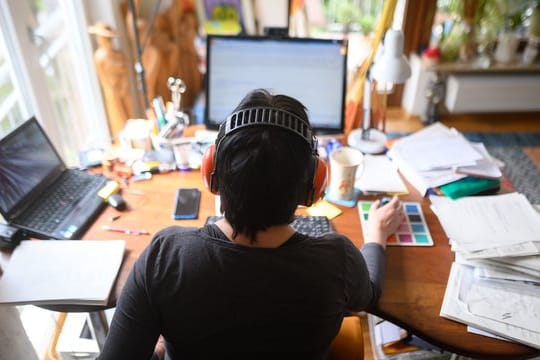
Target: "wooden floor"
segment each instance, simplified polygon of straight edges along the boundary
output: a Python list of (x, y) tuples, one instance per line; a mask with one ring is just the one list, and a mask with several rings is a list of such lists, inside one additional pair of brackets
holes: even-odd
[[(523, 113), (521, 114), (487, 114), (465, 115), (441, 115), (441, 122), (446, 126), (455, 128), (459, 131), (498, 132), (540, 132), (540, 113)], [(388, 110), (386, 126), (386, 132), (413, 132), (425, 127), (418, 117), (408, 115), (404, 110), (395, 108)], [(362, 325), (364, 332), (364, 348), (365, 360), (374, 360), (367, 321), (367, 317), (362, 316)]]

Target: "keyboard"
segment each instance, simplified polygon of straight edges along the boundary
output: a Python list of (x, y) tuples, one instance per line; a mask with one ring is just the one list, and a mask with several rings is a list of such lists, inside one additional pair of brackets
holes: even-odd
[[(334, 232), (330, 220), (325, 216), (297, 216), (291, 224), (291, 225), (296, 231), (305, 235), (312, 236), (321, 236), (327, 233)], [(209, 216), (206, 221), (206, 224), (213, 224), (222, 217), (220, 216)]]
[(101, 177), (89, 176), (85, 173), (77, 171), (66, 171), (55, 185), (57, 185), (43, 200), (19, 218), (21, 222), (33, 229), (45, 232), (52, 232), (58, 225), (73, 209), (77, 205), (77, 201), (90, 192), (96, 193), (104, 185), (104, 181)]
[(291, 224), (291, 226), (298, 232), (310, 236), (321, 236), (327, 233), (334, 232), (330, 220), (325, 216), (297, 216)]

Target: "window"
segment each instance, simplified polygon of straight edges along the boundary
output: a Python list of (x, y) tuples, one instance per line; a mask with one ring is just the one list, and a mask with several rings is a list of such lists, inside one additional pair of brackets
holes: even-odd
[(9, 62), (10, 58), (6, 57), (8, 53), (1, 31), (0, 34), (0, 137), (7, 133), (19, 123), (20, 123), (23, 118), (22, 113), (22, 106), (20, 102), (20, 97), (12, 79), (13, 75), (11, 71), (11, 67)]
[(1, 51), (6, 57), (0, 62), (1, 130), (3, 134), (34, 114), (42, 124), (58, 150), (69, 165), (76, 165), (79, 151), (86, 148), (105, 145), (110, 142), (103, 104), (95, 71), (92, 61), (91, 49), (87, 33), (83, 6), (88, 3), (75, 0), (7, 0), (0, 3), (0, 15), (3, 25), (1, 29), (5, 47), (9, 51)]

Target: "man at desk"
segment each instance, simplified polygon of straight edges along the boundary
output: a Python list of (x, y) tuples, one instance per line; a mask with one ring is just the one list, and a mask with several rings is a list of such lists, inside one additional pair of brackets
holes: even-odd
[(386, 237), (395, 231), (401, 219), (401, 204), (396, 197), (383, 207), (376, 201), (370, 212), (369, 234), (362, 249), (358, 250), (349, 239), (336, 233), (312, 238), (296, 232), (290, 225), (298, 205), (309, 205), (322, 196), (326, 182), (326, 165), (318, 158), (316, 141), (310, 129), (306, 110), (300, 102), (288, 96), (271, 94), (264, 90), (255, 90), (247, 95), (220, 128), (215, 145), (210, 148), (203, 161), (202, 175), (211, 192), (220, 194), (224, 219), (199, 229), (169, 227), (159, 232), (137, 261), (119, 299), (108, 337), (99, 359), (149, 359), (160, 334), (165, 339), (166, 358), (221, 358), (241, 353), (274, 354), (292, 352), (311, 359), (324, 358), (332, 341), (339, 329), (345, 312), (367, 310), (376, 303), (380, 294), (384, 274)]

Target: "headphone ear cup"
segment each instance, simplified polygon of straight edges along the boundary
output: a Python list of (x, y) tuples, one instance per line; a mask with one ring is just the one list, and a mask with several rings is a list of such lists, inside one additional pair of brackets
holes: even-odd
[(328, 167), (325, 161), (315, 157), (314, 160), (314, 166), (313, 177), (310, 182), (310, 188), (308, 192), (307, 197), (300, 205), (308, 206), (308, 207), (322, 198), (326, 189), (327, 185), (328, 177)]
[(313, 196), (312, 203), (316, 202), (321, 199), (324, 195), (325, 191), (327, 187), (328, 177), (328, 167), (325, 161), (321, 159), (317, 159), (313, 181)]
[(217, 182), (214, 178), (214, 174), (215, 164), (214, 165), (215, 157), (215, 144), (211, 144), (206, 150), (204, 154), (202, 159), (201, 170), (201, 174), (203, 182), (206, 188), (214, 194), (218, 195)]

